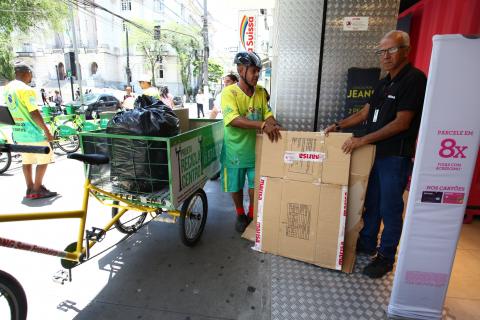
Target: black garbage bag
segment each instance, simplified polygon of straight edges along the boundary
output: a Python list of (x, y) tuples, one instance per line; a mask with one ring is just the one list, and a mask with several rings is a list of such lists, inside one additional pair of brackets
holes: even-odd
[[(110, 174), (113, 185), (131, 192), (144, 193), (154, 193), (169, 185), (168, 168), (168, 155), (166, 142), (126, 138), (113, 138), (111, 145), (110, 155), (111, 161), (111, 169)], [(136, 101), (133, 110), (118, 113), (108, 122), (106, 133), (133, 136), (169, 137), (179, 134), (179, 120), (173, 111), (159, 100), (146, 96), (140, 96)]]

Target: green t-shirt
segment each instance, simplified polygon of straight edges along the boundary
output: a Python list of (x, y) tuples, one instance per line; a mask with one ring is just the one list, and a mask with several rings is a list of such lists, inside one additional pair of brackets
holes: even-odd
[(38, 126), (32, 118), (30, 112), (38, 110), (36, 102), (36, 95), (34, 90), (23, 82), (18, 80), (13, 80), (5, 88), (4, 96), (6, 104), (16, 124), (12, 127), (14, 140), (17, 142), (40, 142), (46, 140), (43, 130)]
[(245, 117), (250, 120), (263, 121), (274, 114), (268, 106), (266, 93), (264, 88), (258, 85), (256, 86), (254, 95), (250, 97), (243, 92), (238, 85), (231, 85), (223, 89), (221, 99), (221, 106), (223, 114), (224, 128), (224, 137), (221, 160), (225, 167), (234, 168), (246, 168), (255, 167), (255, 153), (256, 129), (246, 129), (234, 127), (230, 125), (231, 121), (238, 117)]

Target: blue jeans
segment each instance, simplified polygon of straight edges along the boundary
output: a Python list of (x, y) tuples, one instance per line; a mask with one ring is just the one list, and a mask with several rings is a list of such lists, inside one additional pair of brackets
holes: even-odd
[(364, 226), (360, 233), (360, 245), (367, 250), (376, 250), (378, 235), (382, 219), (384, 226), (378, 252), (390, 262), (394, 263), (396, 251), (401, 236), (403, 221), (402, 215), (404, 207), (403, 196), (411, 169), (411, 159), (404, 157), (391, 156), (376, 159), (370, 174), (365, 203), (365, 210), (363, 218), (364, 222)]

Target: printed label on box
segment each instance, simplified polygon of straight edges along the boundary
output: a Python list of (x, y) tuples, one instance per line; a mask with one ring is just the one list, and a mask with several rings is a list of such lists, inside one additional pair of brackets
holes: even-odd
[(290, 151), (286, 151), (284, 155), (284, 162), (287, 164), (291, 164), (295, 161), (312, 162), (323, 162), (325, 159), (325, 153), (317, 152), (308, 152)]
[[(324, 142), (318, 138), (296, 137), (292, 137), (288, 142), (288, 147), (287, 145), (285, 154), (290, 154), (284, 161), (288, 166), (288, 172), (291, 173), (305, 174), (310, 175), (314, 173), (315, 164), (324, 160), (315, 159), (320, 153), (312, 150), (318, 150)], [(311, 159), (306, 159), (308, 154), (312, 154)], [(303, 155), (301, 160), (299, 154)]]
[(310, 224), (312, 207), (313, 206), (299, 203), (288, 203), (286, 236), (300, 239), (309, 240), (310, 230)]

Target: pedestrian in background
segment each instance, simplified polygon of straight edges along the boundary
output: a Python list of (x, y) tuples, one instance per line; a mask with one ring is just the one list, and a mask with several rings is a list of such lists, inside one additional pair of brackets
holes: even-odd
[(124, 109), (133, 109), (134, 107), (134, 99), (135, 99), (134, 95), (132, 91), (132, 87), (131, 86), (127, 86), (125, 89), (125, 96), (124, 94), (122, 105)]
[(49, 104), (47, 98), (46, 93), (44, 88), (41, 88), (41, 96), (43, 104), (43, 106), (49, 106)]
[(55, 95), (53, 101), (56, 107), (57, 111), (61, 111), (61, 106), (63, 102), (62, 96), (61, 96), (59, 91), (57, 90), (55, 90)]
[(161, 99), (160, 99), (164, 104), (173, 109), (174, 106), (173, 97), (169, 92), (168, 87), (166, 86), (162, 88), (161, 95)]
[(200, 112), (202, 115), (202, 117), (205, 117), (203, 107), (204, 99), (204, 95), (202, 90), (200, 89), (197, 94), (196, 96), (197, 112), (197, 118), (200, 118)]
[[(223, 90), (223, 88), (217, 95), (217, 96), (214, 102), (214, 106), (211, 112), (210, 113), (210, 119), (216, 119), (217, 115), (222, 112), (221, 111), (221, 98)], [(231, 73), (226, 75), (223, 79), (224, 88), (234, 84), (238, 84), (238, 78), (235, 74)]]
[[(7, 106), (15, 121), (15, 125), (12, 127), (14, 140), (22, 145), (43, 146), (49, 146), (53, 138), (42, 117), (38, 109), (36, 101), (35, 92), (29, 85), (32, 80), (32, 70), (26, 63), (19, 62), (14, 65), (15, 75), (15, 80), (11, 81), (5, 88), (4, 96)], [(58, 193), (48, 190), (43, 184), (43, 180), (48, 164), (53, 163), (53, 153), (50, 147), (50, 152), (46, 154), (21, 153), (22, 167), (27, 187), (24, 199), (36, 199), (53, 197)], [(34, 164), (36, 165), (34, 178), (32, 174)]]
[(140, 86), (143, 91), (142, 94), (145, 95), (153, 97), (159, 100), (160, 100), (160, 96), (159, 92), (157, 88), (152, 86), (151, 83), (151, 78), (148, 74), (143, 74), (139, 77), (138, 81)]

